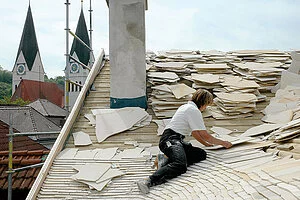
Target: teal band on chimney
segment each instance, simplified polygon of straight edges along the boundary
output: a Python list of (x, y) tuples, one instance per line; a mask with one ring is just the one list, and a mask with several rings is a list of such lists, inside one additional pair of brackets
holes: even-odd
[(116, 98), (110, 97), (110, 108), (115, 108), (132, 107), (138, 107), (142, 108), (147, 109), (147, 100), (146, 96), (141, 96), (143, 97), (131, 98)]

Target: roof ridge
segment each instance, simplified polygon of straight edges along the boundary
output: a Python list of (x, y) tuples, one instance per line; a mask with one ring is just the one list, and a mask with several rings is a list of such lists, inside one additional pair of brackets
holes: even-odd
[[(43, 100), (39, 98), (38, 100), (39, 100), (40, 103), (42, 107), (44, 109), (47, 115), (50, 116), (50, 113), (49, 114), (43, 103), (41, 100)], [(47, 99), (43, 99), (48, 101)], [(50, 102), (50, 101), (49, 102)]]
[(33, 108), (30, 107), (29, 112), (30, 116), (33, 126), (34, 131), (38, 131), (37, 128), (35, 121), (33, 116), (32, 111)]

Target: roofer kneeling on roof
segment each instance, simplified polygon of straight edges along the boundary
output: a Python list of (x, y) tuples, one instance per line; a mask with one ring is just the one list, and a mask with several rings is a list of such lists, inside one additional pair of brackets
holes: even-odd
[(206, 152), (202, 149), (191, 145), (191, 144), (182, 140), (187, 136), (191, 135), (199, 142), (206, 146), (221, 145), (228, 149), (233, 145), (229, 142), (218, 139), (209, 134), (206, 130), (201, 112), (205, 110), (207, 106), (211, 105), (213, 102), (213, 95), (206, 90), (200, 89), (193, 94), (191, 101), (179, 107), (164, 131), (160, 139), (159, 146), (160, 150), (165, 154), (164, 158), (166, 158), (164, 162), (159, 166), (157, 171), (150, 176), (145, 180), (138, 181), (137, 184), (141, 192), (145, 194), (149, 192), (151, 186), (161, 184), (172, 178), (179, 176), (187, 171), (187, 166), (206, 159)]

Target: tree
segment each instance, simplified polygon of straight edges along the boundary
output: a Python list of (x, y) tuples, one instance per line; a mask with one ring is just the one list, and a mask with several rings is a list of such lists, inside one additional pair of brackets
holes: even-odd
[(9, 70), (4, 70), (2, 66), (0, 64), (0, 82), (2, 82), (7, 83), (11, 85), (12, 83), (12, 72), (8, 71)]
[(64, 88), (65, 78), (64, 76), (58, 76), (54, 78), (50, 78), (50, 80), (46, 74), (45, 77), (45, 82), (50, 82), (55, 83), (59, 86), (61, 87), (59, 88)]
[(29, 100), (25, 101), (21, 98), (17, 98), (15, 101), (11, 101), (11, 98), (7, 96), (6, 96), (2, 99), (0, 99), (0, 104), (3, 104), (8, 105), (8, 104), (12, 105), (16, 105), (23, 106), (28, 104), (31, 103)]
[(11, 96), (12, 91), (11, 84), (9, 84), (4, 82), (0, 82), (0, 99), (4, 98), (6, 95), (7, 97)]
[(0, 99), (4, 98), (6, 96), (10, 97), (12, 92), (12, 72), (8, 71), (3, 69), (1, 65), (0, 66)]

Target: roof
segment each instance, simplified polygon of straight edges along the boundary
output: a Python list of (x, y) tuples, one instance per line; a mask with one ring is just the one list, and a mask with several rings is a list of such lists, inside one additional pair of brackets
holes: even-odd
[(40, 113), (45, 116), (60, 117), (66, 117), (68, 114), (68, 112), (60, 107), (56, 105), (45, 99), (37, 99), (37, 100), (27, 105), (33, 108)]
[[(91, 153), (95, 150), (118, 146), (119, 150), (134, 149), (133, 145), (127, 144), (149, 144), (154, 146), (158, 145), (157, 125), (152, 121), (149, 125), (142, 128), (127, 131), (111, 136), (101, 143), (97, 141), (95, 129), (83, 115), (92, 113), (90, 109), (107, 108), (110, 100), (109, 88), (110, 72), (108, 61), (105, 66), (97, 76), (95, 80), (89, 76), (83, 88), (88, 88), (91, 80), (96, 89), (89, 92), (88, 96), (79, 96), (73, 109), (42, 170), (35, 185), (31, 190), (28, 199), (34, 199), (36, 194), (39, 199), (50, 197), (60, 199), (69, 198), (114, 199), (214, 199), (300, 199), (299, 176), (299, 160), (293, 159), (289, 156), (285, 158), (278, 157), (276, 153), (266, 153), (263, 149), (275, 144), (271, 142), (265, 143), (248, 142), (244, 145), (238, 145), (226, 150), (207, 150), (208, 154), (207, 160), (191, 165), (185, 174), (173, 179), (162, 185), (154, 186), (147, 195), (143, 195), (139, 192), (135, 182), (148, 176), (154, 172), (153, 165), (155, 157), (124, 158), (120, 160), (116, 159), (97, 160), (92, 157), (75, 157), (77, 152), (86, 153)], [(87, 186), (71, 179), (78, 171), (74, 169), (74, 165), (90, 165), (96, 163), (113, 163), (117, 167), (125, 172), (123, 176), (115, 178), (100, 192), (92, 190)], [(211, 117), (204, 119), (207, 130), (213, 126), (222, 126), (235, 131), (236, 134), (241, 134), (250, 127), (261, 124), (262, 110), (274, 95), (268, 91), (261, 93), (267, 96), (268, 100), (257, 105), (257, 109), (251, 117), (225, 120), (217, 120)], [(81, 147), (75, 146), (72, 134), (81, 131), (87, 133), (92, 141), (92, 145)], [(75, 154), (64, 157), (60, 154), (64, 150), (69, 150)], [(153, 110), (149, 105), (148, 113), (156, 120)], [(53, 189), (58, 187), (62, 188), (55, 191), (55, 197)], [(193, 137), (186, 137), (187, 141)], [(281, 166), (276, 168), (273, 166)]]
[[(88, 65), (90, 58), (90, 50), (75, 38), (74, 37), (73, 42), (71, 48), (70, 55), (73, 55), (74, 53), (75, 52), (80, 62), (81, 62), (86, 65)], [(79, 19), (77, 25), (76, 32), (75, 34), (86, 44), (89, 46), (90, 46), (90, 42), (86, 24), (84, 15), (83, 10), (82, 8), (80, 14)]]
[(54, 104), (55, 104), (60, 107), (64, 107), (64, 92), (55, 83), (45, 82), (36, 81), (32, 80), (28, 80), (22, 79), (11, 99), (12, 99), (12, 101), (16, 100), (17, 98), (21, 98), (26, 101), (29, 100), (30, 102), (34, 102), (38, 99), (46, 99)]
[(60, 127), (59, 127), (51, 121), (49, 120), (41, 114), (32, 108), (28, 106), (16, 106), (12, 105), (8, 106), (1, 106), (0, 104), (0, 118), (4, 123), (9, 124), (9, 117), (11, 114), (13, 121), (13, 128), (20, 132), (40, 132), (59, 131), (60, 129)]
[[(19, 136), (13, 138), (13, 148), (15, 151), (26, 150), (48, 150), (47, 148), (28, 137), (26, 136)], [(9, 125), (0, 120), (0, 151), (7, 151), (8, 149), (8, 138), (7, 134), (9, 134)], [(14, 134), (15, 133), (17, 133), (20, 132), (15, 129), (13, 129)]]
[[(13, 154), (13, 169), (17, 169), (18, 168), (35, 164), (42, 163), (44, 159), (45, 161), (45, 156), (49, 154), (49, 150), (24, 150), (20, 151), (14, 151)], [(12, 189), (30, 189), (34, 183), (35, 179), (40, 171), (41, 167), (36, 167), (38, 168), (31, 168), (17, 172), (13, 173), (12, 178)], [(1, 189), (6, 190), (8, 187), (8, 175), (6, 172), (8, 169), (8, 151), (0, 151), (0, 181)]]
[(22, 50), (24, 56), (29, 70), (31, 71), (35, 59), (37, 54), (39, 51), (36, 35), (34, 25), (31, 9), (30, 4), (28, 7), (27, 16), (25, 22), (21, 39), (17, 55), (18, 57)]

